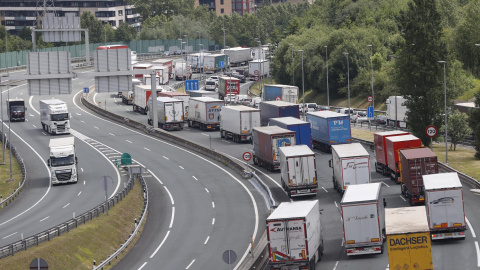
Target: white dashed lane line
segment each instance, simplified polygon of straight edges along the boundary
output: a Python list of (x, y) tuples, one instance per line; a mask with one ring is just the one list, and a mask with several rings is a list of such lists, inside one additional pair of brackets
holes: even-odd
[(205, 241), (204, 244), (205, 245), (206, 245), (210, 237), (211, 236), (208, 236)]
[(13, 233), (2, 238), (3, 239), (5, 239), (18, 233), (19, 232), (14, 232), (16, 233)]
[(125, 140), (129, 143), (133, 143), (131, 141), (127, 140)]
[(144, 148), (145, 150), (150, 151), (151, 151), (151, 150), (145, 147)]
[(48, 216), (44, 218), (39, 221), (40, 222), (41, 222), (49, 218), (49, 216)]
[(68, 203), (64, 206), (62, 207), (65, 208), (69, 205), (71, 204), (69, 203)]
[(195, 176), (192, 176), (197, 182), (198, 180)]
[(213, 218), (212, 221), (212, 225), (216, 224), (215, 223), (215, 218)]
[(169, 158), (164, 156), (163, 157), (163, 158), (169, 160)]
[(195, 259), (191, 260), (193, 261), (184, 269), (189, 269), (195, 261)]
[(183, 170), (184, 168), (182, 166), (178, 166)]

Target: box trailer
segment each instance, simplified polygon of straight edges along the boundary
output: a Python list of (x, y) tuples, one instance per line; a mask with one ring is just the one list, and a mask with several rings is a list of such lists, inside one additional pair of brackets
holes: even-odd
[(387, 245), (389, 264), (390, 269), (404, 269), (427, 270), (433, 270), (430, 233), (425, 206), (414, 206), (416, 207), (394, 208), (389, 208), (385, 209), (385, 225), (387, 240)]
[(154, 65), (159, 65), (166, 66), (168, 67), (168, 71), (171, 79), (172, 77), (173, 79), (173, 60), (171, 59), (156, 59), (158, 60), (153, 60), (152, 63)]
[(285, 146), (291, 146), (296, 145), (295, 132), (282, 128), (275, 126), (268, 126), (264, 127), (255, 127), (253, 130), (253, 160), (254, 164), (265, 167), (267, 170), (272, 171), (280, 169), (279, 148)]
[(270, 68), (270, 62), (267, 60), (251, 60), (253, 61), (249, 61), (248, 74), (248, 76), (252, 78), (259, 77), (265, 77), (269, 74)]
[(204, 72), (207, 73), (214, 73), (224, 68), (228, 68), (230, 65), (230, 61), (228, 56), (224, 54), (212, 54), (204, 57)]
[[(155, 65), (157, 66), (153, 66), (150, 68), (156, 70), (156, 79), (158, 83), (158, 85), (168, 85), (170, 76), (169, 73), (169, 67), (167, 66)], [(151, 82), (151, 76), (150, 74), (146, 74), (144, 76), (144, 84), (150, 84)], [(145, 76), (146, 77), (148, 76), (150, 79), (150, 81), (145, 80)]]
[(186, 59), (187, 63), (191, 65), (192, 69), (193, 72), (198, 73), (202, 71), (203, 69), (204, 61), (204, 57), (208, 55), (211, 55), (211, 53), (208, 53), (202, 52), (200, 53), (192, 53), (187, 55)]
[(230, 59), (230, 64), (233, 66), (239, 66), (244, 64), (253, 59), (252, 54), (251, 48), (235, 47), (233, 48), (225, 49), (221, 50), (221, 53), (224, 54), (228, 55)]
[(376, 172), (379, 172), (386, 176), (390, 174), (388, 172), (387, 157), (387, 153), (385, 143), (386, 138), (389, 137), (407, 135), (411, 133), (404, 131), (388, 131), (384, 132), (380, 132), (374, 133), (374, 143), (375, 155), (376, 159), (375, 166)]
[(290, 117), (300, 118), (299, 109), (298, 104), (291, 103), (283, 101), (262, 101), (259, 106), (261, 113), (261, 122), (262, 126), (267, 126), (271, 118), (287, 117), (292, 116)]
[(400, 169), (399, 165), (400, 159), (398, 151), (402, 149), (417, 148), (422, 146), (421, 140), (413, 135), (405, 135), (401, 136), (386, 137), (385, 141), (385, 147), (387, 154), (387, 167), (388, 165), (387, 171), (388, 171), (387, 175), (389, 174), (391, 179), (397, 181), (400, 175)]
[(188, 80), (192, 78), (192, 76), (191, 65), (185, 62), (177, 62), (175, 65), (175, 80), (179, 81), (180, 80)]
[(312, 143), (310, 123), (307, 122), (294, 117), (282, 117), (278, 118), (270, 118), (269, 125), (273, 126), (277, 126), (293, 131), (295, 131), (296, 135), (296, 139), (297, 145), (306, 145), (312, 149)]
[(151, 94), (151, 85), (136, 85), (134, 88), (133, 111), (141, 113), (146, 115), (148, 110), (148, 99), (150, 98)]
[(297, 86), (283, 85), (277, 84), (273, 85), (269, 84), (265, 84), (262, 93), (262, 100), (267, 101), (272, 101), (276, 100), (277, 101), (279, 100), (293, 103), (298, 104), (298, 96), (299, 90)]
[(260, 126), (260, 111), (261, 110), (241, 105), (239, 106), (223, 106), (220, 113), (220, 134), (221, 138), (231, 139), (235, 142), (244, 142), (252, 140), (252, 136), (253, 128)]
[[(151, 67), (154, 65), (150, 64), (138, 63), (133, 65), (133, 70), (137, 70), (136, 69), (140, 70), (151, 69)], [(143, 81), (143, 78), (144, 74), (135, 74), (134, 77), (142, 81)]]
[(202, 130), (219, 130), (220, 126), (220, 112), (224, 102), (221, 100), (208, 97), (191, 97), (189, 101), (188, 124), (189, 127), (198, 127)]
[(183, 93), (175, 91), (171, 91), (173, 92), (157, 92), (157, 97), (168, 97), (178, 99), (183, 101), (184, 109), (184, 119), (187, 119), (188, 113), (188, 107), (189, 103), (190, 95)]
[(296, 146), (279, 147), (280, 159), (281, 183), (284, 189), (290, 198), (300, 196), (316, 196), (318, 187), (317, 179), (315, 153), (307, 146), (305, 145), (294, 145)]
[(216, 92), (201, 90), (196, 90), (188, 91), (187, 89), (186, 93), (190, 95), (190, 97), (211, 97), (209, 98), (219, 99), (219, 94)]
[(220, 99), (224, 99), (228, 95), (239, 95), (240, 93), (240, 80), (236, 78), (232, 77), (231, 77), (221, 76), (223, 77), (219, 77), (218, 89), (218, 93), (220, 97)]
[(319, 111), (317, 112), (308, 112), (305, 120), (311, 124), (312, 142), (314, 147), (316, 147), (325, 152), (330, 152), (332, 145), (352, 143), (350, 124), (350, 116), (330, 111)]
[(348, 256), (374, 254), (379, 254), (383, 253), (385, 236), (385, 221), (384, 217), (385, 209), (385, 202), (381, 194), (381, 183), (367, 183), (369, 184), (349, 185), (341, 201), (341, 211), (343, 224), (345, 245), (345, 251)]
[(465, 230), (467, 229), (464, 208), (464, 202), (462, 186), (457, 173), (453, 172), (454, 173), (445, 173), (426, 175), (423, 176), (425, 195), (425, 206), (426, 206), (428, 222), (432, 240), (449, 239), (465, 239)]
[[(158, 128), (166, 130), (182, 130), (184, 125), (184, 112), (183, 101), (181, 100), (168, 97), (157, 97), (156, 100), (157, 111), (158, 123)], [(148, 123), (153, 126), (153, 110), (149, 110), (148, 119)], [(152, 106), (152, 101), (150, 101), (149, 105)]]
[(333, 186), (339, 193), (343, 193), (347, 187), (351, 185), (366, 184), (371, 182), (370, 165), (370, 155), (360, 143), (350, 143), (352, 144), (332, 145), (332, 158), (329, 162), (329, 166), (333, 168)]
[(266, 220), (267, 243), (269, 254), (269, 263), (272, 270), (299, 269), (307, 269), (311, 270), (315, 269), (315, 263), (320, 260), (324, 249), (319, 205), (318, 200), (310, 201), (284, 202), (279, 205)]
[(401, 184), (401, 192), (409, 201), (410, 205), (414, 205), (418, 203), (424, 203), (424, 186), (422, 176), (430, 174), (438, 174), (438, 169), (437, 156), (428, 148), (414, 148), (412, 149), (407, 149), (399, 150), (400, 160), (399, 164), (400, 174), (399, 181)]
[(397, 118), (397, 127), (407, 128), (406, 127), (406, 116), (408, 109), (404, 104), (406, 100), (404, 97), (400, 96), (389, 96), (387, 100), (386, 101), (386, 107), (387, 125), (395, 126), (395, 122)]

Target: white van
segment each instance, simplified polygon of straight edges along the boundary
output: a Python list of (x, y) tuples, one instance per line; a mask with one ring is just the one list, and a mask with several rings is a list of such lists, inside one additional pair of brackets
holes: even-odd
[(355, 112), (353, 109), (350, 109), (350, 114), (348, 113), (349, 109), (347, 108), (339, 108), (341, 109), (336, 109), (335, 112), (348, 115), (352, 115), (356, 113)]

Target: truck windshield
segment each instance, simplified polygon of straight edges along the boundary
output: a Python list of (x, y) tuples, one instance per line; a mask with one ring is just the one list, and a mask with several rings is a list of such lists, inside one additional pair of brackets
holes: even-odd
[(25, 111), (24, 107), (19, 107), (15, 106), (13, 107), (12, 108), (12, 112), (17, 113), (21, 113), (25, 112)]
[(67, 113), (63, 113), (59, 114), (55, 114), (51, 115), (51, 120), (54, 121), (59, 121), (68, 120), (69, 118), (69, 114)]
[(73, 165), (74, 163), (74, 156), (72, 155), (70, 155), (66, 157), (56, 158), (52, 157), (51, 160), (51, 166), (54, 167), (62, 166)]

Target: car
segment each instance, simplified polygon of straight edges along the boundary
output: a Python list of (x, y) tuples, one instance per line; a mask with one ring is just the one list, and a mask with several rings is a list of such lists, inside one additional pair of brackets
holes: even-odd
[(219, 81), (219, 77), (217, 76), (212, 76), (208, 78), (211, 80), (213, 80), (217, 82)]
[[(317, 110), (317, 104), (315, 103), (305, 103), (306, 111), (307, 112), (313, 112)], [(299, 110), (301, 114), (304, 114), (303, 105), (304, 105), (303, 103), (299, 103)]]
[(209, 79), (208, 78), (205, 82), (205, 90), (210, 91), (215, 91), (218, 86), (218, 84), (215, 80)]
[(350, 117), (352, 123), (356, 123), (369, 122), (369, 120), (367, 116), (367, 112), (362, 111), (358, 111), (356, 112), (350, 116)]
[(233, 72), (232, 75), (234, 77), (240, 80), (241, 83), (245, 83), (246, 81), (246, 76), (241, 74), (237, 72)]
[(348, 113), (349, 109), (347, 108), (338, 108), (340, 109), (336, 109), (335, 112), (343, 114), (351, 115), (355, 114), (355, 111), (352, 109), (350, 109), (350, 113)]
[(379, 115), (375, 117), (374, 122), (378, 125), (386, 125), (387, 123), (387, 119), (386, 115)]
[(317, 105), (317, 111), (330, 111), (330, 107), (328, 106), (319, 105), (318, 107)]
[(229, 77), (233, 77), (233, 72), (225, 72), (224, 71), (223, 76)]

